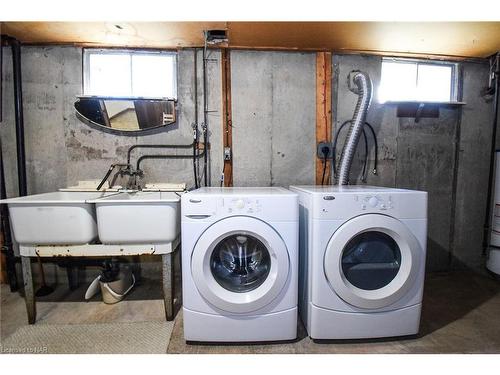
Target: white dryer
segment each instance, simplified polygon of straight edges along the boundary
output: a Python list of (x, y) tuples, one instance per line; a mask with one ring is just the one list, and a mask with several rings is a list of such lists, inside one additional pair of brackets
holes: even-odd
[(223, 342), (293, 340), (297, 336), (298, 289), (298, 195), (286, 189), (270, 187), (266, 188), (202, 188), (183, 195), (181, 201), (182, 270), (184, 335), (186, 341)]
[(425, 270), (427, 223), (427, 192), (366, 186), (291, 186), (291, 190), (299, 193), (300, 213), (300, 257), (299, 310), (310, 337), (314, 339), (353, 339), (401, 336), (417, 334), (419, 329)]

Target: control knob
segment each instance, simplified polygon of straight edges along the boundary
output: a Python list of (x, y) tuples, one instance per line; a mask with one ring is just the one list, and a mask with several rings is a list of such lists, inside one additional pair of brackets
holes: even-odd
[(376, 207), (378, 203), (378, 199), (376, 197), (372, 197), (368, 200), (368, 204), (372, 207)]

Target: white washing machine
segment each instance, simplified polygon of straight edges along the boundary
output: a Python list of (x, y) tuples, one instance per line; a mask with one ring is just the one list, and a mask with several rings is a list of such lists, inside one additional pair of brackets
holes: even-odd
[(411, 335), (418, 333), (424, 282), (427, 227), (427, 192), (364, 186), (291, 186), (291, 190), (299, 193), (300, 213), (300, 253), (299, 312), (310, 336), (314, 339), (353, 339), (387, 337)]
[(184, 335), (186, 341), (221, 342), (251, 342), (295, 339), (297, 334), (298, 292), (298, 195), (286, 189), (270, 187), (266, 188), (202, 188), (183, 195), (181, 201), (182, 268)]

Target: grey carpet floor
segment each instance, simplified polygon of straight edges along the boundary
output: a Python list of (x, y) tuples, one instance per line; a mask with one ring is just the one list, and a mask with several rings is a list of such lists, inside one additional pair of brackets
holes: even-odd
[(21, 327), (0, 343), (0, 353), (33, 353), (66, 354), (80, 353), (91, 354), (166, 354), (174, 322), (151, 321), (153, 322), (128, 322), (85, 324), (38, 324)]

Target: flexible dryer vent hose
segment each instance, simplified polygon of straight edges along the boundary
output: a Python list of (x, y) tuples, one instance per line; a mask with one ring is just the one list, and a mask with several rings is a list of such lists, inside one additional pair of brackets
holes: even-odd
[[(372, 83), (370, 78), (367, 73), (355, 70), (350, 72), (348, 78), (349, 89), (358, 95), (358, 100), (354, 112), (352, 121), (348, 131), (347, 137), (343, 147), (339, 163), (338, 172), (338, 185), (347, 185), (349, 181), (349, 175), (352, 163), (359, 139), (363, 130), (366, 119), (366, 115), (370, 105), (372, 97)], [(352, 81), (357, 87), (351, 87), (351, 78), (352, 76)]]

